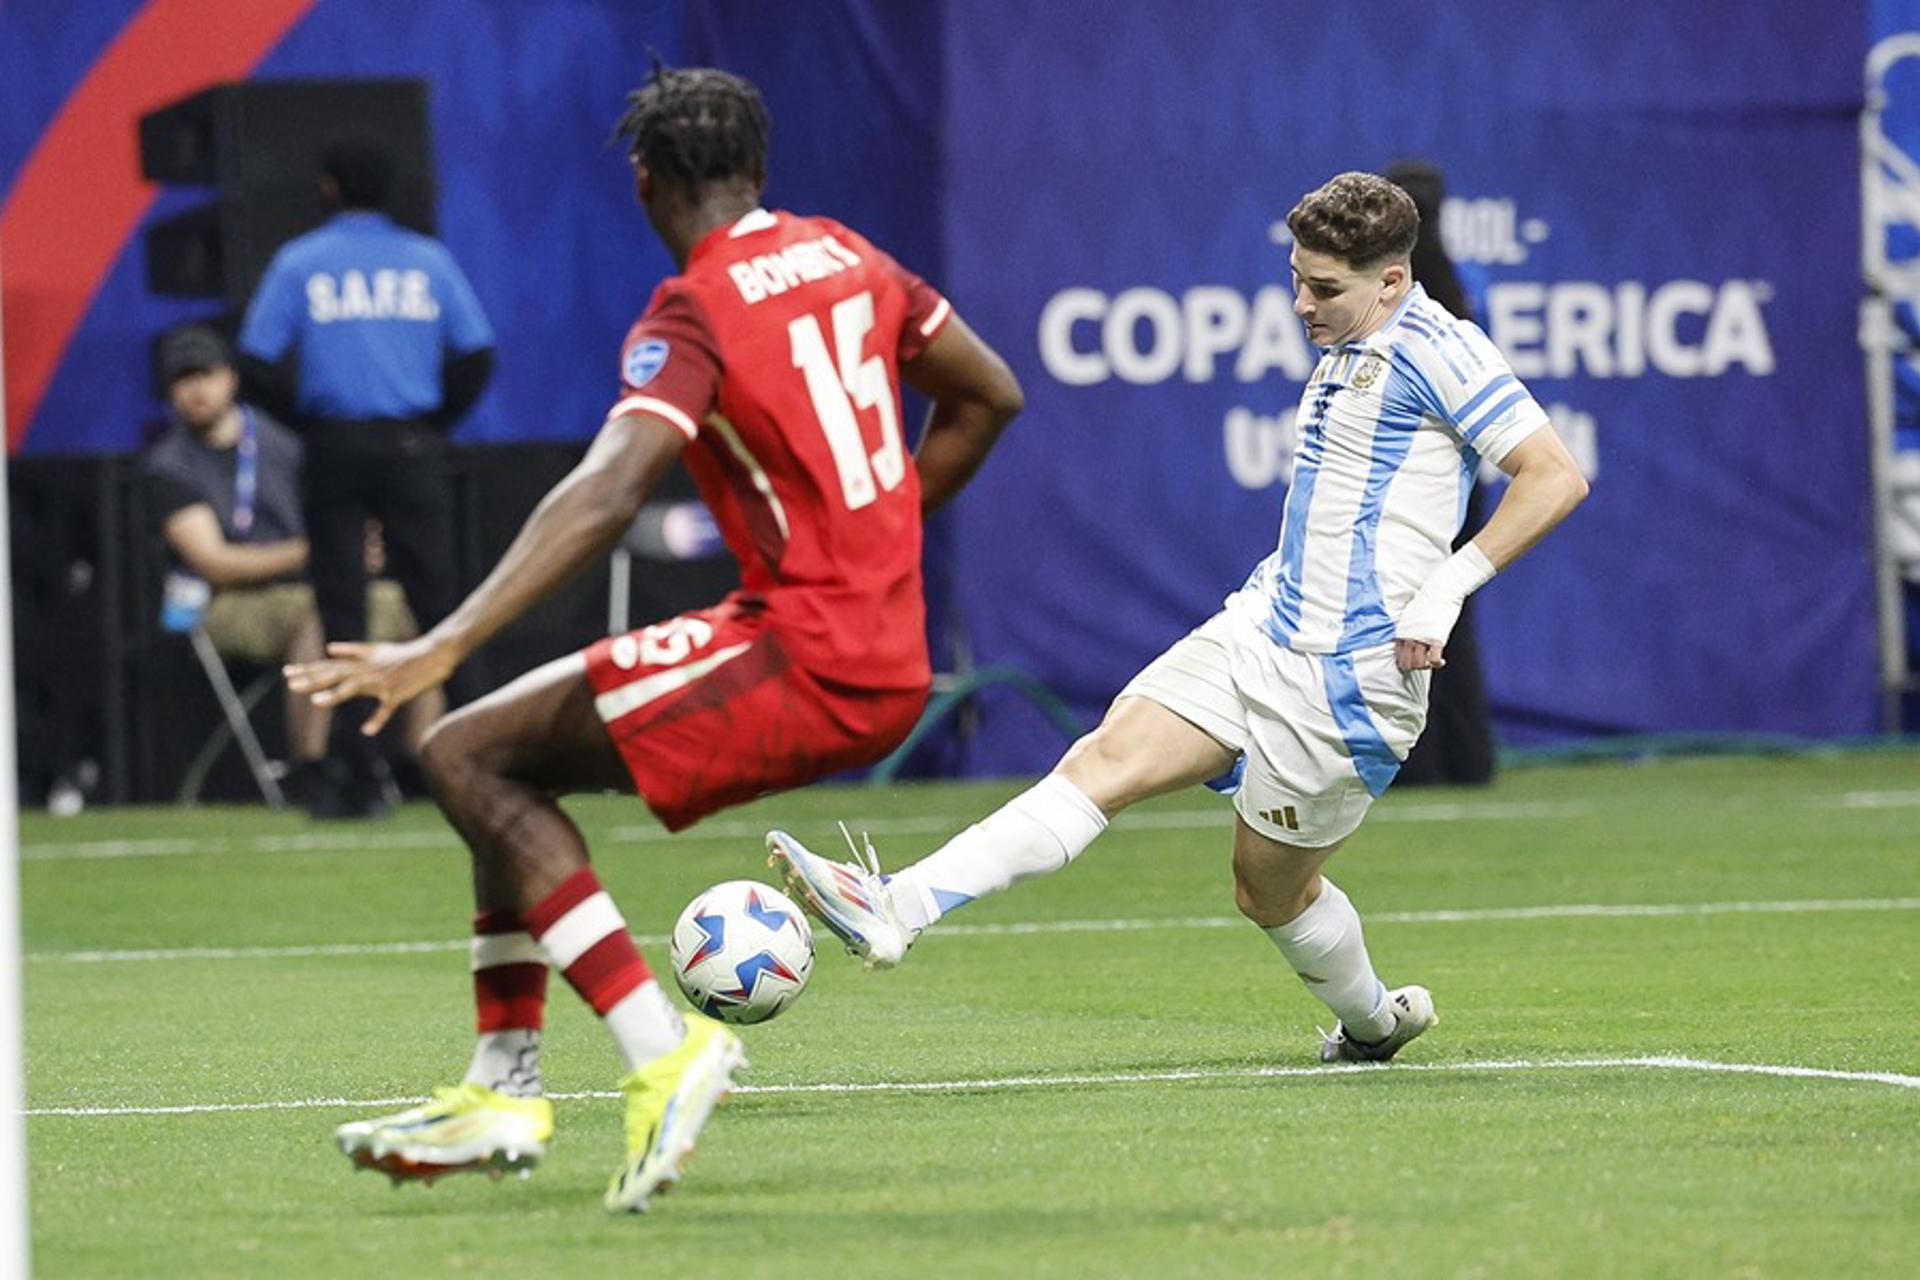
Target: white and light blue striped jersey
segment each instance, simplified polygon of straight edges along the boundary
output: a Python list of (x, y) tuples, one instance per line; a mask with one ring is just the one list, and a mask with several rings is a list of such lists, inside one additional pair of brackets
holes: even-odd
[(1325, 351), (1301, 397), (1294, 477), (1285, 504), (1278, 546), (1229, 600), (1277, 643), (1304, 654), (1348, 653), (1394, 640), (1394, 618), (1448, 554), (1461, 524), (1474, 473), (1483, 458), (1497, 463), (1546, 421), (1547, 416), (1478, 326), (1455, 318), (1416, 285), (1385, 325), (1366, 338)]

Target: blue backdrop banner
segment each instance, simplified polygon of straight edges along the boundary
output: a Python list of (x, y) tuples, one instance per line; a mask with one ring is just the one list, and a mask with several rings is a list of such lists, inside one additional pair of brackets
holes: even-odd
[[(443, 231), (500, 331), (500, 374), (463, 438), (581, 437), (599, 421), (618, 339), (669, 265), (634, 207), (625, 166), (601, 144), (653, 45), (669, 59), (720, 63), (758, 79), (776, 116), (771, 202), (845, 218), (940, 284), (1023, 378), (1029, 409), (932, 539), (936, 586), (976, 663), (1013, 663), (1053, 686), (1089, 722), (1141, 664), (1209, 614), (1274, 542), (1291, 467), (1294, 404), (1315, 357), (1288, 308), (1284, 213), (1332, 173), (1425, 156), (1447, 174), (1446, 242), (1486, 282), (1484, 322), (1592, 474), (1595, 494), (1572, 522), (1478, 597), (1491, 694), (1508, 741), (1619, 731), (1858, 733), (1874, 727), (1874, 646), (1864, 401), (1855, 329), (1860, 231), (1857, 119), (1869, 2), (1561, 5), (1505, 0), (1441, 7), (1401, 0), (1295, 7), (1220, 0), (1151, 0), (1099, 8), (1009, 0), (768, 6), (561, 0), (316, 1), (259, 62), (257, 75), (425, 75), (431, 83)], [(129, 449), (154, 409), (143, 380), (146, 336), (191, 308), (146, 297), (137, 236), (113, 264), (47, 389), (25, 447), (50, 451)], [(155, 0), (0, 5), (0, 195), (7, 191), (76, 83)], [(977, 736), (946, 761), (973, 773), (1044, 768), (1062, 746), (1054, 726), (1021, 704), (987, 700)]]
[[(1097, 26), (1073, 7), (981, 2), (951, 8), (946, 33), (948, 286), (966, 313), (1016, 360), (1030, 405), (960, 511), (960, 598), (977, 658), (1032, 670), (1091, 719), (1136, 668), (1209, 614), (1274, 542), (1290, 469), (1294, 403), (1315, 357), (1288, 311), (1283, 217), (1298, 196), (1335, 173), (1417, 154), (1439, 163), (1451, 185), (1442, 228), (1455, 255), (1486, 270), (1486, 326), (1592, 473), (1595, 494), (1565, 529), (1483, 591), (1479, 617), (1492, 694), (1508, 741), (1606, 731), (1866, 732), (1874, 726), (1873, 644), (1863, 394), (1854, 331), (1859, 223), (1856, 127), (1866, 20), (1864, 5), (1612, 6), (1333, 4), (1304, 21), (1288, 7), (1194, 0), (1118, 7)], [(986, 771), (1045, 767), (1061, 744), (1043, 719), (1011, 707), (988, 719), (974, 763)]]

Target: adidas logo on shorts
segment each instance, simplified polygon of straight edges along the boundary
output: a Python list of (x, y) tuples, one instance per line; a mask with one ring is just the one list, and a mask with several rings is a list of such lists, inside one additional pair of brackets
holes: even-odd
[(1258, 811), (1258, 816), (1268, 824), (1297, 832), (1300, 828), (1295, 806), (1288, 805), (1271, 809)]

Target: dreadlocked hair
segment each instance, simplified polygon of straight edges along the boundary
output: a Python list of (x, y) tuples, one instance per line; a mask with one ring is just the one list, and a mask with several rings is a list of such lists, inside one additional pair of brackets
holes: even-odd
[(770, 132), (770, 117), (756, 88), (744, 78), (712, 68), (667, 68), (656, 54), (648, 83), (628, 95), (628, 105), (615, 130), (614, 142), (626, 141), (630, 158), (645, 163), (650, 170), (693, 184), (740, 178), (762, 181)]

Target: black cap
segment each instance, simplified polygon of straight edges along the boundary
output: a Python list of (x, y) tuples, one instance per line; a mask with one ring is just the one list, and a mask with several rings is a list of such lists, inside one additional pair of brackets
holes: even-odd
[(231, 366), (232, 358), (226, 343), (213, 329), (197, 325), (174, 330), (162, 339), (159, 356), (159, 368), (162, 385), (169, 388), (184, 375)]

